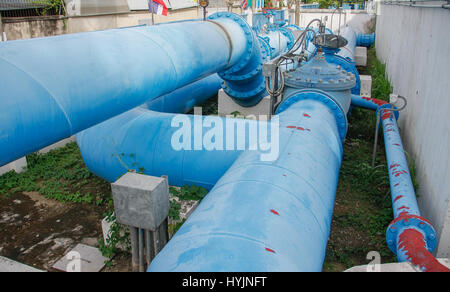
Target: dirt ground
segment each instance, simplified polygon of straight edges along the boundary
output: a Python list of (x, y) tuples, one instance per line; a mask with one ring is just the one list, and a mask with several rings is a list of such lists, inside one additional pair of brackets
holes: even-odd
[(66, 252), (79, 243), (95, 246), (102, 235), (101, 222), (104, 212), (103, 208), (85, 204), (63, 203), (48, 199), (36, 192), (15, 193), (9, 197), (0, 196), (0, 238), (0, 255), (36, 268), (51, 271), (56, 271), (51, 268), (54, 263), (66, 254)]

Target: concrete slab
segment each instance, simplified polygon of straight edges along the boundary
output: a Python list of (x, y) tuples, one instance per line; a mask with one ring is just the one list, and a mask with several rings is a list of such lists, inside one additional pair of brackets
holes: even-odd
[(78, 244), (77, 246), (68, 252), (65, 256), (55, 263), (52, 267), (57, 270), (65, 272), (98, 272), (102, 270), (105, 265), (105, 263), (108, 259), (102, 256), (101, 252), (97, 248), (82, 244)]
[(258, 104), (252, 107), (243, 107), (239, 105), (220, 88), (218, 95), (218, 115), (224, 117), (228, 115), (234, 116), (233, 112), (234, 113), (240, 113), (237, 115), (246, 117), (252, 115), (257, 116), (262, 115), (271, 116), (271, 102), (269, 96), (264, 97)]
[(7, 258), (3, 257), (0, 256), (0, 272), (45, 272), (43, 271), (32, 267), (12, 260)]
[[(419, 269), (408, 262), (404, 262), (402, 263), (391, 263), (381, 264), (378, 271), (376, 272), (420, 272), (420, 269)], [(344, 272), (373, 272), (372, 268), (375, 266), (371, 265), (362, 265), (360, 266), (356, 266), (349, 269)], [(437, 260), (442, 264), (450, 268), (450, 259), (447, 259), (441, 258)]]
[(26, 157), (23, 157), (19, 159), (6, 165), (0, 167), (0, 175), (2, 175), (13, 170), (18, 173), (20, 173), (26, 170), (27, 164)]
[(367, 66), (367, 48), (365, 47), (356, 47), (355, 52), (355, 58), (356, 66)]
[(361, 90), (360, 92), (361, 96), (367, 97), (371, 97), (372, 81), (372, 77), (369, 75), (360, 75), (361, 85)]
[[(26, 170), (27, 166), (26, 156), (21, 158), (1, 167), (0, 168), (0, 175), (2, 175), (12, 170), (13, 170), (17, 173), (20, 173)], [(44, 154), (52, 150), (63, 147), (67, 144), (75, 141), (75, 136), (72, 136), (72, 137), (65, 139), (46, 147), (38, 151), (39, 152), (37, 153)]]
[(67, 138), (53, 144), (42, 149), (38, 151), (40, 154), (44, 154), (47, 153), (52, 150), (64, 147), (67, 144), (73, 142), (75, 142), (75, 136), (70, 136), (72, 137)]

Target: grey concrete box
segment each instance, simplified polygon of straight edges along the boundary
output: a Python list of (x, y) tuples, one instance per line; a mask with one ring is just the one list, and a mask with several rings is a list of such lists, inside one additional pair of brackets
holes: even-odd
[(129, 172), (117, 180), (115, 183), (111, 184), (117, 221), (122, 224), (152, 231), (156, 230), (167, 217), (169, 213), (169, 196), (168, 183), (167, 179), (134, 173)]

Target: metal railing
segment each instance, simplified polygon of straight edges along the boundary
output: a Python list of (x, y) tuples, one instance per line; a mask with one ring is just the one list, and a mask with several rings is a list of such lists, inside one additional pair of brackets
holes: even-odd
[(0, 13), (2, 17), (27, 17), (47, 15), (65, 15), (64, 1), (48, 0), (0, 0)]
[(381, 3), (385, 4), (396, 5), (400, 5), (413, 7), (426, 8), (439, 8), (450, 9), (450, 0), (442, 0), (438, 1), (434, 0), (382, 0)]

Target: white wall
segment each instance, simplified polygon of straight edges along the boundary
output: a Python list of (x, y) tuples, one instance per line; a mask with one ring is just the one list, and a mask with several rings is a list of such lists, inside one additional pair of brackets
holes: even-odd
[[(374, 24), (373, 19), (374, 21), (375, 15), (373, 14), (369, 14), (365, 11), (351, 10), (344, 10), (340, 17), (338, 12), (333, 13), (334, 10), (328, 9), (304, 9), (306, 10), (301, 10), (299, 26), (304, 27), (312, 20), (316, 18), (323, 19), (328, 16), (327, 27), (330, 28), (332, 23), (332, 30), (335, 31), (339, 28), (339, 17), (341, 21), (341, 27), (347, 24), (353, 28), (356, 32), (365, 33), (371, 33), (370, 29)], [(293, 24), (295, 17), (295, 13), (291, 10), (290, 14)]]
[(439, 8), (421, 8), (381, 4), (377, 19), (376, 34), (376, 48), (378, 58), (387, 65), (387, 73), (395, 92), (407, 98), (408, 106), (401, 114), (399, 122), (405, 147), (415, 160), (418, 181), (420, 186), (419, 193), (419, 203), (423, 217), (430, 219), (439, 235), (439, 243), (437, 256), (450, 258), (450, 139), (450, 10)]

